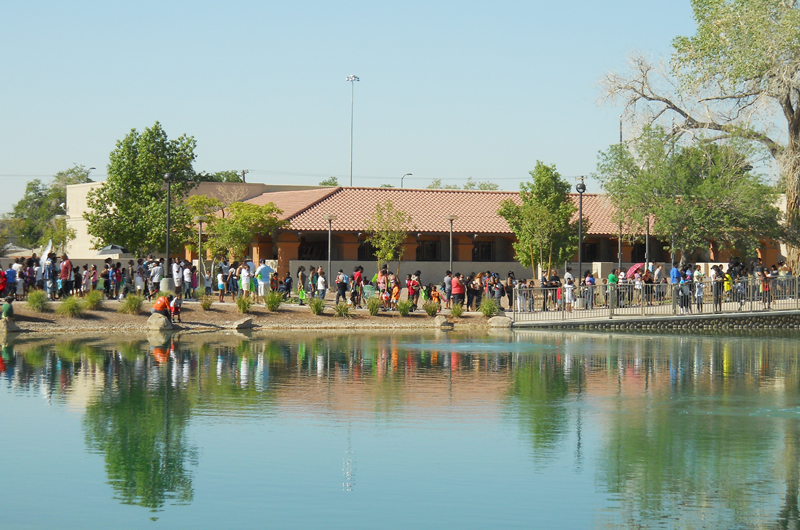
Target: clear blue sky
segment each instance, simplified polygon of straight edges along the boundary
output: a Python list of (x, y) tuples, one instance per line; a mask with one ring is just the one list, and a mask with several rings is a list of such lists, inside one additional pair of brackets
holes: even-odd
[[(22, 195), (26, 181), (80, 164), (98, 167), (91, 176), (104, 179), (110, 150), (133, 128), (141, 130), (160, 120), (171, 139), (185, 133), (196, 137), (196, 170), (249, 169), (252, 182), (314, 184), (333, 174), (344, 184), (349, 179), (350, 85), (344, 78), (351, 73), (361, 77), (355, 88), (354, 183), (358, 185), (398, 184), (403, 173), (413, 173), (405, 187), (423, 187), (436, 177), (453, 184), (471, 178), (496, 181), (504, 189), (516, 189), (538, 160), (554, 163), (566, 178), (595, 171), (596, 153), (618, 140), (618, 108), (599, 108), (597, 81), (607, 69), (622, 69), (627, 52), (637, 49), (657, 55), (669, 54), (672, 37), (695, 31), (688, 0), (649, 2), (626, 0), (599, 2), (307, 2), (147, 2), (75, 1), (67, 2), (6, 2), (0, 24), (2, 87), (0, 94), (0, 180), (5, 190), (0, 199), (0, 212), (8, 211)], [(600, 191), (593, 182), (588, 191)]]

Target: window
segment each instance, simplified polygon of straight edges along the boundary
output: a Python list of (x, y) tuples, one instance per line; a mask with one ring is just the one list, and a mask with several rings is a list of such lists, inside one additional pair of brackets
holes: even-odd
[(598, 261), (598, 243), (584, 243), (583, 252), (583, 260), (586, 262), (591, 262)]
[(474, 242), (473, 245), (472, 260), (479, 262), (487, 262), (494, 261), (495, 257), (495, 242)]
[(360, 241), (358, 251), (358, 261), (374, 261), (377, 259), (375, 255), (375, 250), (371, 243), (364, 241)]
[(313, 260), (315, 261), (327, 259), (328, 255), (327, 248), (327, 241), (316, 241), (308, 242), (302, 239), (298, 249), (298, 260)]
[(419, 241), (417, 245), (416, 254), (416, 261), (441, 261), (441, 246), (439, 241)]
[(646, 254), (646, 243), (634, 243), (631, 254), (631, 262), (636, 263), (644, 262)]

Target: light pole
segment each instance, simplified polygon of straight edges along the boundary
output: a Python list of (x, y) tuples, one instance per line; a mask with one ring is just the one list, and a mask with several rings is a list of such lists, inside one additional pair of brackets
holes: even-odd
[(412, 174), (410, 173), (405, 173), (401, 178), (401, 190), (403, 187), (403, 181), (406, 175), (407, 176), (412, 176)]
[(351, 82), (351, 120), (350, 143), (350, 186), (353, 187), (353, 119), (354, 113), (353, 109), (354, 95), (354, 83), (360, 81), (359, 76), (351, 75), (346, 78), (346, 81)]
[[(582, 262), (583, 258), (582, 237), (582, 197), (586, 190), (586, 187), (584, 181), (585, 176), (580, 176), (580, 182), (576, 185), (576, 189), (579, 194), (579, 199), (578, 240), (578, 256), (579, 262), (578, 273), (580, 278), (582, 274)], [(579, 279), (578, 285), (580, 285), (580, 281)]]
[(338, 218), (334, 215), (326, 215), (322, 218), (328, 222), (328, 251), (327, 270), (328, 278), (332, 277), (331, 276), (331, 256), (332, 226), (332, 222)]
[[(621, 270), (622, 242), (622, 216), (621, 212), (618, 212), (619, 218), (619, 226), (618, 249), (618, 275)], [(619, 117), (619, 143), (620, 149), (622, 149), (623, 143), (622, 114)]]
[(170, 246), (170, 218), (171, 196), (171, 183), (174, 181), (173, 174), (168, 172), (164, 174), (163, 178), (167, 185), (167, 196), (166, 219), (166, 268), (164, 276), (166, 279), (171, 277)]
[(453, 215), (448, 215), (444, 218), (449, 221), (450, 225), (449, 242), (450, 255), (449, 264), (449, 269), (452, 273), (453, 268), (452, 264), (453, 262), (453, 221), (457, 220), (457, 216)]
[(202, 223), (208, 220), (208, 216), (204, 215), (193, 216), (193, 221), (198, 223), (198, 261), (201, 266), (202, 272), (205, 277), (205, 272), (204, 261), (203, 261), (201, 248), (202, 242)]
[(96, 167), (89, 167), (86, 174), (87, 179), (88, 181), (89, 175), (91, 171), (96, 169)]

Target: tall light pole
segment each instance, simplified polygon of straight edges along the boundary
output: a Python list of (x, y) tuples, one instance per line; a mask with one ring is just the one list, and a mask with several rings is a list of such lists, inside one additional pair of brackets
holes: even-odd
[(346, 81), (351, 82), (351, 120), (350, 143), (350, 186), (353, 187), (353, 124), (354, 108), (353, 104), (354, 100), (354, 83), (360, 81), (359, 76), (351, 75), (346, 78)]
[(92, 167), (88, 168), (86, 175), (88, 181), (89, 175), (91, 172), (91, 171), (96, 169), (96, 167)]
[(401, 178), (401, 190), (403, 187), (403, 182), (405, 177), (408, 176), (412, 176), (412, 174), (410, 173), (405, 173)]
[(165, 173), (163, 178), (167, 185), (167, 196), (166, 219), (166, 263), (165, 278), (171, 278), (170, 248), (170, 219), (171, 197), (171, 184), (174, 179), (172, 173)]
[(201, 249), (202, 241), (202, 223), (208, 220), (208, 216), (204, 215), (193, 216), (193, 221), (198, 223), (198, 261), (201, 266), (202, 272), (205, 277), (205, 269), (204, 262), (202, 256), (202, 247)]
[[(622, 219), (621, 212), (619, 212), (619, 226), (618, 249), (618, 275), (621, 270), (622, 243)], [(622, 118), (622, 114), (619, 117), (619, 144), (621, 150), (623, 146)]]
[(449, 269), (452, 273), (453, 267), (453, 221), (457, 220), (457, 216), (453, 215), (448, 215), (444, 218), (449, 221), (450, 225), (449, 242), (450, 255), (449, 264)]
[[(582, 262), (583, 258), (582, 235), (582, 197), (586, 190), (586, 187), (584, 181), (585, 176), (580, 176), (580, 182), (576, 185), (576, 189), (579, 194), (579, 215), (578, 232), (579, 230), (578, 239), (578, 253), (579, 265), (578, 270), (579, 278), (582, 278)], [(580, 285), (580, 281), (579, 279), (578, 285)]]
[[(327, 270), (328, 278), (331, 277), (331, 267), (332, 235), (332, 222), (338, 218), (334, 215), (326, 215), (322, 218), (328, 222), (328, 251)], [(330, 279), (328, 279), (329, 283)]]

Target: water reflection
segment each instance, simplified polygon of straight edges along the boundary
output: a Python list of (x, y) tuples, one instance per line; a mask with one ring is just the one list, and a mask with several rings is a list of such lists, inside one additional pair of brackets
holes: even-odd
[[(531, 332), (493, 336), (441, 335), (336, 335), (253, 337), (230, 335), (171, 336), (113, 343), (98, 339), (51, 342), (33, 339), (3, 345), (0, 381), (14, 392), (40, 394), (49, 404), (81, 411), (86, 448), (103, 456), (107, 481), (120, 502), (162, 511), (168, 505), (193, 503), (201, 452), (192, 430), (218, 422), (232, 424), (276, 417), (310, 418), (341, 431), (343, 443), (336, 448), (342, 491), (357, 493), (370, 473), (359, 458), (359, 434), (386, 428), (410, 440), (421, 427), (444, 422), (470, 433), (510, 425), (524, 450), (520, 460), (541, 480), (570, 480), (589, 485), (605, 500), (596, 507), (596, 524), (611, 526), (703, 526), (734, 527), (757, 520), (763, 526), (791, 527), (797, 523), (800, 478), (800, 347), (794, 337), (733, 338), (544, 333)], [(320, 429), (320, 440), (308, 440), (309, 446), (327, 442), (330, 430)], [(419, 469), (421, 482), (433, 470)], [(500, 485), (504, 476), (488, 476)], [(356, 483), (357, 466), (364, 472)]]

